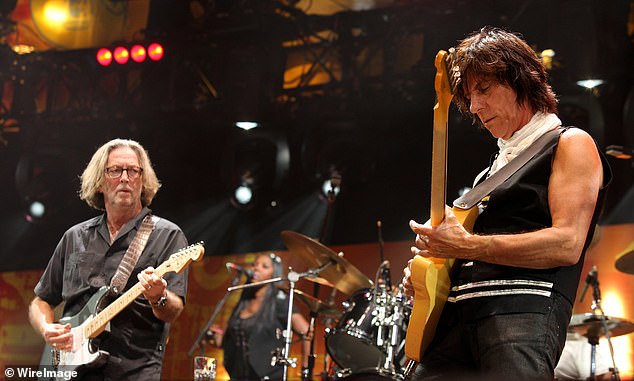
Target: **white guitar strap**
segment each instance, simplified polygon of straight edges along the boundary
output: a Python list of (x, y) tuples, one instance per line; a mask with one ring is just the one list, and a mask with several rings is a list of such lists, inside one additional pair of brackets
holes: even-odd
[(144, 248), (150, 235), (154, 228), (154, 217), (149, 213), (144, 219), (139, 229), (121, 261), (119, 266), (115, 274), (111, 280), (110, 287), (111, 294), (116, 295), (121, 294)]

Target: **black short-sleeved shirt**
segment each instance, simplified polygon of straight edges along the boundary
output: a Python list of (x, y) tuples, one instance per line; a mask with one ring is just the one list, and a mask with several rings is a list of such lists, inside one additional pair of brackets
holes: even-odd
[[(105, 214), (80, 223), (67, 230), (58, 244), (40, 280), (34, 290), (36, 295), (53, 306), (65, 302), (63, 316), (75, 316), (99, 288), (110, 283), (111, 279), (146, 215), (151, 211), (145, 207), (141, 213), (122, 227), (115, 241), (111, 244)], [(110, 353), (108, 363), (100, 371), (106, 380), (160, 380), (161, 365), (170, 324), (155, 317), (148, 301), (142, 295), (110, 321), (110, 332), (104, 332), (100, 337), (99, 348)], [(179, 227), (170, 221), (155, 217), (155, 226), (133, 272), (130, 276), (125, 291), (138, 282), (137, 274), (149, 266), (156, 268), (173, 254), (187, 245), (186, 237)], [(185, 300), (187, 281), (187, 270), (180, 273), (171, 272), (164, 275), (169, 290)]]

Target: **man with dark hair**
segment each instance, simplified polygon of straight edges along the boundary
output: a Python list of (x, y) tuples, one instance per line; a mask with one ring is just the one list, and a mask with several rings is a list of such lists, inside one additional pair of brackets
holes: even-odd
[[(414, 379), (485, 379), (544, 380), (553, 378), (554, 370), (563, 348), (585, 254), (599, 215), (605, 188), (611, 177), (609, 168), (589, 134), (579, 128), (564, 128), (556, 115), (557, 101), (542, 63), (527, 43), (516, 34), (496, 28), (487, 27), (470, 35), (457, 45), (454, 65), (459, 69), (461, 78), (454, 95), (454, 101), (460, 110), (498, 139), (499, 151), (490, 164), (474, 181), (475, 186), (501, 169), (540, 137), (554, 130), (558, 131), (530, 160), (494, 190), (481, 203), (472, 233), (465, 229), (450, 208), (446, 208), (444, 221), (436, 227), (411, 221), (410, 226), (416, 237), (411, 253), (425, 257), (456, 258), (451, 275), (450, 294), (439, 321), (435, 336), (414, 375)], [(412, 289), (410, 266), (404, 270), (406, 288)]]

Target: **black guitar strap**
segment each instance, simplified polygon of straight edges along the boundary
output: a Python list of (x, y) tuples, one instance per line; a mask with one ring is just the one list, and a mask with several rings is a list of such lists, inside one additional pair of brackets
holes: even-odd
[(549, 131), (537, 139), (516, 157), (499, 170), (465, 194), (453, 201), (453, 206), (464, 210), (468, 210), (480, 202), (496, 188), (510, 177), (527, 163), (531, 159), (555, 136), (562, 133), (565, 129), (561, 127)]
[(154, 228), (154, 217), (149, 213), (144, 219), (139, 229), (121, 261), (117, 270), (110, 283), (110, 290), (111, 294), (116, 295), (120, 294), (123, 290), (145, 246), (150, 235)]

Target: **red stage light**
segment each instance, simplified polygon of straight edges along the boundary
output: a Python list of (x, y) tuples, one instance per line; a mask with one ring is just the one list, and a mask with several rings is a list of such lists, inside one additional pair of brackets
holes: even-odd
[(109, 49), (105, 48), (100, 48), (97, 53), (96, 58), (99, 64), (103, 66), (107, 66), (112, 62), (113, 58), (112, 52)]
[(153, 43), (148, 46), (148, 55), (151, 60), (156, 61), (160, 60), (163, 56), (164, 54), (164, 50), (162, 46), (158, 43)]
[(117, 63), (122, 64), (124, 64), (128, 62), (129, 58), (130, 55), (128, 50), (124, 47), (119, 46), (114, 49), (114, 59)]
[(132, 60), (138, 63), (143, 62), (145, 59), (147, 55), (146, 51), (144, 47), (140, 45), (135, 45), (131, 48), (130, 53)]

